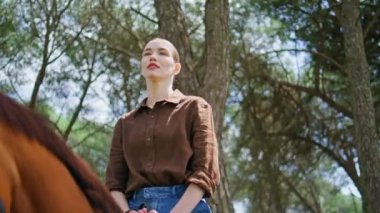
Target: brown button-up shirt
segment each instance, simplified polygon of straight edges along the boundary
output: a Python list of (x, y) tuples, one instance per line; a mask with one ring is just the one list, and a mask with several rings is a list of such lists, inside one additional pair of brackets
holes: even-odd
[(177, 89), (166, 99), (156, 103), (153, 109), (146, 106), (146, 98), (138, 108), (126, 114), (119, 119), (115, 127), (106, 174), (106, 186), (110, 189), (125, 192), (128, 198), (133, 191), (142, 187), (157, 186), (167, 186), (188, 183), (193, 183), (205, 190), (205, 195), (209, 196), (214, 192), (219, 181), (218, 150), (213, 121), (211, 107), (204, 99), (194, 96), (185, 96)]

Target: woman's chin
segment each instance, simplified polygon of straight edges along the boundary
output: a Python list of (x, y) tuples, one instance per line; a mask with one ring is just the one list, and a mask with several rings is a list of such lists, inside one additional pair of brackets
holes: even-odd
[(150, 75), (145, 75), (144, 77), (147, 81), (156, 82), (161, 82), (170, 80), (170, 76), (166, 76), (158, 74), (148, 74)]

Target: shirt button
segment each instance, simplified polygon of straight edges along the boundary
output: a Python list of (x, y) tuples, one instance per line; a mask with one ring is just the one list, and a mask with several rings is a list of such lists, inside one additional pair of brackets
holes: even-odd
[(151, 115), (152, 120), (154, 117), (154, 115)]
[(150, 141), (152, 139), (149, 137), (148, 136), (147, 141)]

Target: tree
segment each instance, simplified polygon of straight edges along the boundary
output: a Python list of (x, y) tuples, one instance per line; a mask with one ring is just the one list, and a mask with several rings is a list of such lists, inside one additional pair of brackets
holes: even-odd
[[(318, 207), (318, 191), (313, 192), (317, 197), (307, 194), (298, 183), (297, 175), (301, 177), (304, 169), (309, 175), (314, 163), (324, 165), (318, 161), (318, 156), (327, 156), (345, 170), (359, 190), (361, 190), (360, 177), (357, 167), (357, 151), (353, 137), (353, 112), (350, 106), (350, 91), (347, 72), (345, 68), (344, 46), (342, 29), (332, 7), (325, 1), (305, 1), (301, 4), (297, 1), (251, 1), (239, 4), (243, 5), (233, 17), (241, 16), (239, 24), (233, 23), (234, 29), (233, 35), (239, 35), (239, 31), (243, 35), (232, 40), (238, 45), (232, 49), (233, 73), (232, 94), (230, 103), (241, 103), (240, 111), (236, 117), (238, 122), (242, 121), (239, 131), (236, 141), (240, 144), (235, 149), (243, 148), (238, 154), (247, 156), (244, 163), (254, 165), (249, 168), (234, 170), (230, 172), (245, 171), (250, 178), (262, 175), (260, 180), (266, 179), (263, 175), (265, 170), (257, 171), (261, 161), (257, 160), (262, 149), (276, 157), (271, 158), (272, 163), (281, 168), (298, 168), (300, 162), (305, 168), (291, 174), (291, 183), (307, 203), (316, 204), (312, 205), (303, 204), (303, 206), (314, 206)], [(379, 1), (361, 1), (361, 14), (360, 19), (364, 27), (363, 31), (367, 36), (364, 41), (367, 58), (370, 63), (369, 69), (371, 86), (372, 91), (378, 91), (378, 56), (379, 26), (374, 24), (378, 21)], [(297, 76), (279, 57), (284, 51), (296, 56), (303, 52), (309, 53), (302, 67), (298, 64)], [(286, 49), (274, 48), (270, 45), (279, 41), (274, 39), (280, 39), (288, 44)], [(282, 148), (274, 152), (275, 146), (269, 147), (271, 143), (275, 143)], [(264, 31), (267, 38), (259, 38), (256, 36)], [(256, 197), (254, 204), (259, 203), (264, 197)], [(269, 177), (263, 184), (271, 185)], [(255, 52), (256, 48), (261, 52), (266, 51), (263, 55)], [(296, 164), (289, 159), (302, 160)], [(236, 183), (244, 183), (240, 176)], [(287, 200), (280, 195), (281, 200), (287, 204)], [(260, 10), (253, 11), (252, 4)], [(275, 204), (278, 200), (273, 199), (269, 202)], [(280, 156), (283, 151), (289, 156)], [(269, 23), (271, 28), (266, 27), (264, 23)], [(260, 41), (260, 45), (255, 45), (256, 40)], [(305, 158), (304, 153), (313, 157)], [(374, 98), (375, 106), (378, 99)], [(316, 171), (321, 169), (315, 166)], [(258, 188), (257, 184), (251, 187)], [(281, 190), (287, 190), (285, 186)], [(271, 41), (268, 37), (275, 40)]]
[(354, 126), (354, 136), (359, 158), (360, 174), (360, 182), (363, 198), (363, 208), (365, 212), (380, 212), (380, 205), (377, 200), (380, 195), (380, 161), (379, 138), (376, 131), (376, 126), (372, 95), (370, 87), (370, 75), (368, 63), (367, 63), (363, 32), (360, 20), (359, 0), (347, 0), (340, 3), (332, 1), (332, 6), (343, 29), (345, 58), (345, 65), (349, 78), (351, 90), (351, 100), (353, 108)]
[[(371, 170), (358, 171), (358, 156), (363, 159), (359, 151), (368, 149), (367, 144), (358, 148), (354, 139), (356, 124), (362, 118), (370, 119), (372, 115), (356, 118), (351, 98), (354, 84), (352, 70), (368, 70), (369, 76), (354, 76), (363, 82), (364, 94), (368, 94), (368, 77), (373, 100), (365, 99), (366, 107), (373, 101), (378, 131), (380, 120), (380, 48), (379, 1), (364, 0), (359, 2), (361, 30), (357, 28), (355, 34), (345, 34), (343, 22), (354, 17), (343, 16), (343, 4), (325, 0), (295, 1), (272, 0), (228, 1), (224, 0), (192, 1), (145, 0), (49, 1), (11, 0), (0, 3), (0, 89), (8, 91), (25, 103), (32, 96), (35, 101), (35, 107), (49, 117), (62, 135), (68, 138), (68, 145), (88, 160), (101, 177), (107, 160), (108, 140), (117, 117), (137, 106), (143, 95), (144, 82), (141, 77), (138, 63), (143, 45), (153, 37), (160, 36), (172, 40), (181, 54), (182, 71), (174, 85), (185, 93), (203, 96), (213, 107), (215, 121), (220, 147), (222, 182), (213, 200), (217, 207), (217, 212), (232, 212), (231, 200), (245, 201), (252, 211), (259, 212), (308, 211), (313, 212), (355, 210), (352, 205), (345, 209), (332, 200), (341, 196), (336, 179), (331, 180), (337, 169), (343, 169), (362, 194), (363, 199), (366, 203), (367, 185), (374, 176), (368, 175), (368, 181), (363, 181), (363, 175)], [(353, 44), (363, 46), (368, 67), (351, 68), (352, 46), (348, 39), (360, 31), (364, 40)], [(299, 59), (306, 59), (297, 66), (289, 67), (283, 57), (285, 53)], [(362, 49), (356, 47), (360, 57), (354, 58), (355, 66), (363, 63)], [(106, 121), (101, 121), (97, 108), (107, 112)], [(34, 83), (36, 96), (31, 95)], [(36, 81), (39, 72), (41, 77), (42, 81)], [(282, 48), (278, 43), (287, 45)]]
[(45, 78), (47, 70), (48, 65), (52, 63), (61, 57), (67, 47), (61, 47), (58, 40), (63, 36), (62, 30), (62, 26), (61, 22), (65, 13), (70, 7), (72, 0), (61, 4), (55, 0), (53, 0), (49, 5), (49, 3), (37, 1), (37, 3), (30, 1), (25, 3), (30, 6), (28, 9), (29, 20), (31, 21), (31, 27), (34, 31), (36, 33), (36, 37), (41, 40), (40, 53), (41, 60), (39, 69), (34, 85), (30, 100), (29, 106), (32, 108), (36, 108), (37, 99), (41, 86)]
[(227, 91), (230, 78), (229, 67), (229, 49), (230, 45), (229, 32), (229, 5), (227, 0), (217, 1), (219, 0), (208, 0), (205, 4), (205, 16), (204, 20), (205, 28), (204, 50), (201, 58), (196, 61), (192, 50), (190, 39), (189, 30), (186, 23), (185, 16), (181, 8), (180, 1), (155, 0), (155, 6), (159, 22), (159, 30), (161, 36), (170, 40), (179, 50), (182, 62), (182, 70), (178, 80), (178, 85), (181, 90), (187, 93), (203, 96), (213, 107), (216, 132), (219, 143), (220, 167), (222, 180), (215, 197), (216, 208), (216, 212), (232, 212), (233, 209), (229, 194), (225, 162), (223, 154), (221, 133), (223, 124), (224, 108), (227, 96)]

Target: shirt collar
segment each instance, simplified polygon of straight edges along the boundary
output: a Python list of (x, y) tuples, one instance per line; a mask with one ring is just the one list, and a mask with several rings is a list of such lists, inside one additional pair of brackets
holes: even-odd
[[(164, 101), (169, 102), (174, 104), (178, 104), (183, 97), (186, 96), (179, 90), (177, 89), (171, 93), (168, 97), (161, 101)], [(141, 103), (140, 102), (140, 107), (138, 108), (143, 107), (147, 106), (146, 102), (147, 100), (147, 96), (146, 99), (145, 97)]]

